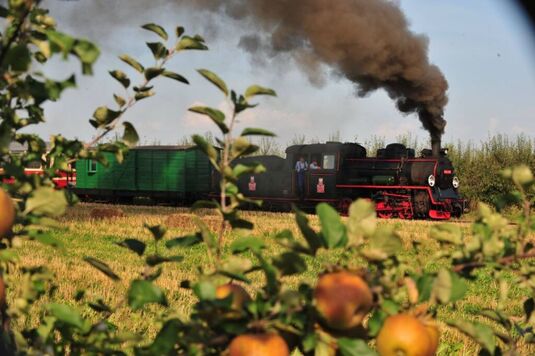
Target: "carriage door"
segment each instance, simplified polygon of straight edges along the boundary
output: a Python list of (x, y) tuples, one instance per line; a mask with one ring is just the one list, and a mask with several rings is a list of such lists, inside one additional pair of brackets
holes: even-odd
[[(336, 197), (336, 192), (335, 187), (336, 183), (337, 155), (336, 153), (330, 153), (324, 154), (311, 155), (311, 160), (309, 164), (307, 192), (307, 197), (312, 200), (319, 201), (332, 199)], [(314, 161), (318, 165), (314, 168)]]

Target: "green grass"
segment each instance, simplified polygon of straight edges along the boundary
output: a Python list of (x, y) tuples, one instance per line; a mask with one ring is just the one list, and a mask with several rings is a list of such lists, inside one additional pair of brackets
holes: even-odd
[[(195, 231), (192, 215), (186, 208), (118, 206), (127, 216), (119, 218), (96, 220), (89, 217), (93, 208), (102, 206), (91, 204), (81, 204), (70, 209), (62, 221), (63, 229), (54, 231), (55, 237), (64, 243), (64, 249), (56, 249), (32, 241), (24, 242), (18, 250), (21, 265), (27, 266), (46, 265), (55, 275), (56, 290), (33, 305), (28, 319), (18, 321), (14, 328), (21, 328), (23, 324), (34, 325), (44, 312), (44, 304), (51, 302), (63, 302), (78, 306), (84, 315), (96, 320), (99, 316), (82, 302), (75, 302), (74, 297), (78, 289), (86, 289), (85, 303), (100, 298), (117, 309), (109, 320), (122, 330), (153, 336), (160, 325), (158, 321), (164, 310), (156, 306), (150, 306), (143, 311), (133, 312), (125, 305), (124, 300), (130, 280), (138, 277), (144, 271), (143, 262), (136, 254), (115, 244), (126, 238), (136, 238), (147, 242), (150, 252), (154, 252), (150, 233), (142, 227), (144, 223), (169, 225), (169, 229), (165, 239), (186, 235)], [(183, 262), (166, 264), (157, 284), (165, 290), (173, 312), (182, 318), (186, 318), (195, 299), (190, 290), (180, 288), (180, 281), (195, 279), (199, 267), (208, 264), (206, 250), (200, 245), (192, 248), (168, 250), (162, 245), (159, 251), (169, 255), (178, 254), (184, 256)], [(427, 235), (434, 222), (390, 220), (379, 222), (383, 224), (393, 224), (407, 249), (402, 254), (416, 269), (437, 270), (442, 262), (434, 258), (440, 246)], [(437, 310), (440, 320), (460, 318), (478, 319), (471, 314), (479, 309), (495, 307), (498, 290), (496, 281), (489, 277), (483, 270), (470, 285), (468, 296), (452, 307), (442, 307)], [(263, 238), (270, 254), (281, 250), (272, 237), (274, 232), (287, 229), (299, 236), (292, 214), (260, 212), (243, 212), (245, 216), (255, 223), (254, 235)], [(441, 340), (440, 355), (470, 355), (476, 353), (477, 345), (462, 334), (441, 323)], [(316, 259), (308, 258), (309, 270), (300, 277), (284, 277), (283, 284), (285, 288), (295, 288), (302, 279), (313, 283), (317, 274), (340, 259), (342, 254), (340, 250), (320, 251)], [(85, 256), (95, 257), (107, 263), (121, 277), (121, 281), (115, 283), (81, 259)], [(517, 316), (521, 316), (524, 291), (517, 286), (513, 276), (508, 276), (511, 283), (510, 298), (507, 308)], [(11, 287), (8, 299), (12, 302), (20, 291), (20, 271), (15, 270), (7, 278)], [(218, 226), (219, 218), (208, 211), (202, 216), (209, 226)], [(421, 252), (417, 255), (407, 250), (413, 240), (421, 241)], [(261, 275), (254, 275), (249, 291), (254, 294), (262, 281)], [(535, 348), (524, 346), (521, 354), (535, 354)], [(363, 267), (359, 260), (348, 260), (351, 267)], [(313, 226), (317, 227), (318, 223), (316, 216), (310, 216)], [(470, 224), (461, 224), (465, 233), (469, 233)], [(224, 238), (229, 242), (236, 237), (227, 233)]]

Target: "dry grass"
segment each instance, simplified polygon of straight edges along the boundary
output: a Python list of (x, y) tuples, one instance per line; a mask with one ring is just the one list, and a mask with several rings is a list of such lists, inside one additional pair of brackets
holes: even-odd
[[(192, 234), (196, 229), (192, 214), (185, 208), (125, 206), (106, 207), (94, 204), (81, 204), (69, 210), (61, 220), (66, 229), (53, 232), (56, 237), (65, 243), (65, 249), (56, 249), (33, 242), (25, 242), (18, 252), (22, 265), (29, 266), (45, 265), (56, 275), (57, 290), (51, 295), (46, 296), (33, 306), (30, 320), (21, 321), (14, 327), (20, 327), (24, 324), (35, 325), (46, 303), (57, 301), (78, 305), (85, 315), (95, 320), (100, 316), (83, 304), (100, 298), (117, 309), (109, 320), (122, 330), (145, 334), (152, 337), (158, 329), (158, 315), (169, 312), (152, 305), (144, 311), (133, 312), (125, 306), (124, 299), (130, 280), (139, 277), (143, 270), (143, 260), (130, 251), (115, 244), (126, 238), (137, 238), (147, 243), (149, 253), (154, 252), (154, 242), (149, 232), (143, 228), (143, 224), (165, 224), (169, 229), (165, 239)], [(200, 245), (187, 249), (176, 249), (169, 251), (160, 245), (160, 253), (179, 254), (185, 257), (182, 263), (167, 264), (157, 284), (166, 291), (173, 314), (186, 318), (195, 299), (190, 291), (180, 288), (180, 281), (196, 278), (198, 267), (208, 264), (205, 248)], [(384, 224), (392, 224), (401, 237), (405, 247), (409, 247), (414, 239), (421, 242), (420, 254), (416, 255), (407, 250), (401, 255), (416, 268), (427, 270), (437, 270), (441, 264), (434, 258), (439, 245), (428, 237), (428, 232), (433, 223), (422, 221), (393, 221), (380, 221)], [(443, 320), (462, 317), (475, 318), (470, 311), (492, 306), (497, 294), (497, 282), (491, 279), (482, 271), (471, 285), (467, 298), (453, 307), (442, 307), (438, 309), (439, 318)], [(271, 238), (275, 232), (286, 229), (299, 236), (292, 214), (265, 212), (243, 212), (245, 217), (255, 223), (255, 235), (265, 240), (269, 253), (274, 254), (282, 249)], [(316, 258), (307, 258), (310, 268), (305, 274), (299, 277), (284, 277), (283, 284), (285, 288), (293, 288), (303, 281), (313, 282), (317, 273), (341, 259), (341, 250), (320, 251)], [(473, 355), (478, 347), (465, 336), (443, 324), (442, 330), (440, 355)], [(122, 279), (118, 282), (113, 282), (81, 259), (85, 256), (92, 256), (106, 262)], [(509, 310), (517, 315), (522, 313), (521, 297), (524, 291), (513, 285)], [(9, 276), (8, 282), (14, 288), (8, 297), (13, 301), (19, 291), (21, 274), (16, 271)], [(212, 229), (220, 226), (220, 219), (210, 211), (203, 211), (203, 219)], [(252, 276), (253, 284), (247, 288), (253, 295), (263, 279), (259, 273)], [(74, 296), (78, 289), (86, 289), (86, 296), (82, 304), (74, 301)], [(354, 267), (363, 267), (359, 260), (349, 260), (349, 264)], [(231, 231), (225, 231), (225, 238), (227, 242), (235, 238)], [(106, 212), (103, 219), (96, 219), (94, 211)], [(535, 354), (535, 349), (526, 347), (521, 351), (526, 354)], [(312, 225), (318, 227), (318, 217), (310, 216)], [(115, 212), (122, 212), (111, 220), (107, 218)], [(467, 234), (471, 225), (463, 224), (463, 229)]]

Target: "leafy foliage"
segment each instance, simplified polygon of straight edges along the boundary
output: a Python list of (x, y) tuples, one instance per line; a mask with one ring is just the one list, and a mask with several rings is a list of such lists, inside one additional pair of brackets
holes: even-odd
[[(125, 112), (139, 101), (154, 95), (152, 80), (162, 76), (187, 84), (185, 77), (166, 69), (169, 58), (183, 50), (203, 50), (207, 48), (201, 36), (186, 36), (183, 27), (177, 27), (175, 44), (147, 43), (156, 63), (145, 66), (131, 56), (123, 55), (119, 58), (139, 73), (141, 83), (131, 87), (132, 81), (120, 69), (109, 72), (125, 91), (124, 95), (113, 94), (118, 108), (98, 107), (89, 123), (98, 130), (90, 143), (53, 136), (49, 148), (40, 137), (20, 130), (45, 121), (43, 104), (60, 98), (63, 91), (75, 84), (74, 75), (58, 82), (31, 71), (34, 61), (44, 64), (55, 55), (78, 58), (84, 74), (90, 74), (100, 51), (91, 43), (57, 31), (53, 20), (37, 1), (8, 1), (8, 7), (0, 7), (7, 26), (2, 33), (0, 60), (0, 142), (2, 178), (13, 177), (15, 183), (1, 186), (16, 198), (16, 226), (1, 237), (0, 252), (0, 291), (5, 290), (4, 277), (17, 268), (22, 282), (8, 306), (5, 294), (0, 293), (0, 354), (126, 354), (222, 354), (237, 336), (279, 334), (278, 340), (305, 354), (375, 355), (370, 339), (375, 339), (390, 316), (404, 314), (418, 319), (421, 325), (433, 325), (437, 306), (453, 306), (467, 295), (468, 283), (478, 270), (489, 274), (500, 286), (495, 309), (477, 310), (478, 320), (446, 320), (446, 324), (464, 333), (480, 344), (483, 355), (515, 354), (520, 344), (534, 342), (535, 250), (531, 239), (535, 226), (531, 219), (534, 176), (528, 166), (520, 166), (500, 172), (510, 200), (520, 205), (522, 213), (513, 224), (488, 205), (481, 204), (469, 237), (454, 225), (434, 225), (430, 233), (440, 247), (435, 257), (438, 268), (428, 271), (412, 265), (399, 253), (405, 249), (418, 256), (418, 242), (406, 247), (394, 228), (377, 224), (373, 204), (363, 200), (352, 202), (347, 219), (343, 219), (329, 204), (318, 204), (316, 210), (320, 224), (319, 229), (312, 226), (306, 214), (294, 207), (298, 236), (288, 229), (276, 233), (275, 238), (280, 247), (275, 253), (268, 253), (262, 236), (254, 236), (253, 224), (240, 213), (241, 206), (262, 203), (247, 198), (239, 191), (237, 181), (246, 173), (261, 173), (266, 169), (258, 164), (241, 164), (235, 160), (259, 150), (250, 140), (250, 136), (272, 137), (274, 133), (258, 128), (245, 128), (239, 136), (234, 136), (236, 121), (241, 113), (256, 106), (248, 100), (259, 95), (276, 96), (273, 90), (255, 84), (239, 96), (216, 73), (200, 68), (199, 73), (220, 91), (233, 109), (229, 116), (212, 107), (192, 107), (190, 111), (209, 117), (220, 130), (219, 146), (197, 134), (192, 139), (209, 158), (219, 180), (218, 200), (196, 203), (192, 210), (198, 212), (200, 207), (211, 207), (217, 212), (220, 224), (214, 229), (199, 214), (194, 220), (198, 230), (190, 235), (167, 238), (167, 228), (159, 225), (145, 225), (146, 231), (152, 238), (148, 244), (134, 237), (116, 241), (116, 245), (130, 250), (140, 262), (140, 270), (129, 274), (113, 271), (106, 262), (89, 255), (82, 260), (115, 283), (126, 283), (124, 305), (157, 318), (161, 327), (153, 338), (119, 332), (111, 317), (119, 306), (106, 304), (104, 297), (87, 300), (83, 291), (77, 292), (73, 302), (87, 304), (97, 316), (97, 321), (80, 312), (77, 306), (58, 303), (48, 304), (36, 327), (25, 325), (23, 330), (10, 329), (10, 321), (27, 316), (31, 307), (45, 294), (53, 291), (54, 276), (43, 266), (19, 266), (14, 252), (21, 239), (36, 240), (56, 248), (63, 247), (48, 231), (59, 226), (56, 220), (75, 199), (68, 191), (54, 190), (51, 179), (58, 171), (70, 173), (70, 163), (81, 157), (104, 161), (103, 152), (113, 152), (120, 159), (140, 137), (131, 123), (123, 121), (124, 133), (121, 139), (112, 143), (97, 145), (104, 136), (117, 128)], [(353, 330), (342, 330), (336, 320), (349, 319), (356, 315), (323, 315), (318, 306), (320, 292), (304, 279), (297, 288), (288, 288), (282, 284), (283, 276), (300, 276), (307, 272), (313, 258), (320, 258), (322, 254), (333, 254), (335, 262), (324, 273), (358, 276), (359, 285), (350, 301), (344, 299), (345, 293), (336, 293), (347, 281), (334, 282), (334, 303), (349, 303), (349, 310), (370, 314), (367, 322)], [(200, 263), (195, 278), (176, 282), (198, 299), (188, 318), (178, 319), (164, 288), (157, 284), (165, 267), (183, 262), (183, 249), (202, 247), (206, 252), (206, 260)], [(510, 281), (504, 277), (506, 273), (515, 275), (514, 282), (530, 291), (523, 304), (525, 319), (514, 318), (506, 313)], [(152, 22), (141, 27), (164, 41), (169, 41), (168, 31)], [(45, 168), (42, 176), (25, 176), (23, 168), (36, 160)], [(16, 155), (8, 151), (12, 141), (25, 145), (27, 151)], [(358, 292), (365, 290), (369, 304), (363, 312), (360, 308)], [(253, 299), (249, 294), (251, 281), (261, 275), (261, 280)], [(232, 229), (236, 238), (232, 241), (225, 241), (227, 229)]]

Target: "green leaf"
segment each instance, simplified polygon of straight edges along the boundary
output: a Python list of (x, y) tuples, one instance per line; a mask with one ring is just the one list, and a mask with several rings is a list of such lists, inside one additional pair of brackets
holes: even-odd
[(256, 128), (246, 128), (242, 131), (241, 136), (253, 135), (262, 136), (264, 136), (275, 137), (276, 135), (270, 131), (264, 129)]
[(67, 200), (63, 191), (55, 189), (51, 187), (40, 187), (34, 190), (26, 202), (26, 207), (23, 214), (33, 214), (43, 216), (55, 217), (63, 215), (67, 206)]
[(31, 53), (27, 46), (23, 44), (17, 44), (9, 49), (4, 60), (4, 64), (5, 64), (14, 71), (23, 72), (28, 70), (31, 63)]
[(224, 121), (225, 119), (225, 114), (219, 110), (213, 108), (207, 107), (198, 106), (194, 107), (191, 107), (187, 110), (189, 111), (207, 116), (219, 127), (221, 131), (225, 134), (229, 132), (229, 130)]
[(133, 68), (140, 73), (143, 73), (144, 71), (144, 67), (137, 61), (128, 55), (124, 54), (124, 55), (119, 56), (119, 60), (120, 59), (124, 62), (129, 65)]
[(226, 96), (228, 96), (228, 91), (226, 83), (218, 76), (214, 73), (206, 69), (200, 69), (198, 70), (197, 70), (202, 76), (213, 84), (221, 90), (225, 95)]
[(176, 29), (175, 34), (176, 32), (176, 36), (177, 38), (181, 36), (183, 35), (181, 34), (183, 34), (185, 30), (184, 27), (180, 26), (177, 26)]
[(147, 228), (151, 233), (153, 237), (156, 241), (158, 241), (163, 238), (166, 233), (167, 229), (164, 226), (160, 225), (152, 225), (144, 224), (145, 228)]
[(216, 297), (216, 288), (214, 284), (210, 281), (206, 280), (196, 283), (193, 287), (193, 291), (198, 298), (202, 301), (203, 300), (214, 300)]
[(94, 302), (89, 302), (88, 305), (90, 308), (97, 312), (112, 313), (113, 311), (111, 307), (106, 304), (105, 304), (103, 300), (99, 298)]
[(154, 95), (154, 92), (150, 91), (143, 91), (141, 92), (137, 92), (134, 97), (136, 101), (140, 101), (141, 100), (149, 97)]
[(146, 244), (143, 242), (136, 239), (132, 239), (128, 238), (130, 239), (126, 239), (121, 242), (115, 243), (120, 246), (127, 248), (134, 252), (140, 256), (142, 256), (146, 248)]
[(177, 81), (181, 82), (185, 84), (189, 84), (189, 81), (184, 77), (174, 72), (169, 71), (165, 70), (162, 74), (164, 76), (168, 78), (173, 79)]
[(157, 77), (163, 73), (164, 72), (164, 68), (154, 67), (150, 67), (152, 68), (147, 68), (144, 73), (146, 78), (148, 82), (149, 81)]
[(211, 161), (213, 165), (217, 165), (217, 157), (218, 155), (216, 149), (201, 136), (199, 135), (193, 135), (192, 138), (193, 142), (206, 154)]
[(368, 331), (369, 335), (373, 337), (377, 336), (385, 320), (388, 316), (388, 315), (384, 310), (380, 309), (375, 309), (368, 321)]
[(369, 238), (375, 233), (377, 226), (377, 220), (373, 202), (365, 199), (358, 199), (350, 205), (347, 223), (347, 232), (350, 245), (355, 246), (361, 245), (365, 240), (365, 238)]
[(149, 23), (142, 26), (141, 27), (146, 30), (153, 32), (160, 36), (162, 39), (167, 40), (168, 38), (168, 36), (164, 28), (156, 24), (152, 23)]
[(321, 203), (316, 206), (316, 212), (319, 218), (322, 230), (321, 231), (325, 246), (330, 249), (344, 247), (347, 243), (347, 238), (346, 229), (342, 222), (338, 213), (333, 207), (326, 203)]
[(254, 228), (254, 224), (251, 222), (247, 220), (236, 218), (234, 219), (232, 219), (229, 221), (232, 228), (235, 229), (240, 229), (251, 230)]
[(151, 51), (153, 55), (156, 60), (160, 59), (165, 58), (168, 54), (169, 53), (165, 45), (160, 42), (146, 42), (147, 45)]
[(115, 281), (119, 281), (120, 277), (112, 271), (112, 270), (109, 265), (97, 259), (90, 257), (87, 256), (82, 259), (94, 267), (110, 278)]
[(93, 116), (98, 123), (103, 126), (111, 123), (121, 115), (123, 113), (120, 111), (115, 111), (103, 106), (97, 108), (93, 114)]
[(233, 140), (231, 148), (231, 155), (234, 159), (235, 158), (251, 153), (251, 148), (254, 147), (245, 137), (241, 136)]
[(129, 122), (125, 121), (123, 124), (124, 128), (125, 127), (123, 136), (122, 140), (126, 142), (128, 146), (132, 147), (136, 145), (139, 141), (139, 137), (137, 132), (134, 126)]
[(125, 73), (119, 70), (115, 70), (113, 71), (109, 71), (109, 74), (115, 79), (120, 82), (125, 89), (129, 87), (130, 83), (130, 80)]
[(397, 234), (393, 231), (391, 227), (381, 226), (370, 239), (368, 248), (364, 249), (362, 252), (367, 259), (373, 261), (382, 261), (394, 256), (402, 249), (402, 244), (401, 240)]
[(456, 328), (462, 332), (469, 336), (477, 342), (493, 356), (496, 349), (496, 341), (493, 330), (489, 326), (476, 322), (472, 322), (460, 319), (455, 320), (450, 320), (445, 322), (448, 324)]
[(72, 52), (79, 58), (82, 63), (82, 71), (84, 75), (92, 75), (92, 64), (94, 64), (100, 55), (100, 51), (96, 45), (89, 41), (85, 40), (77, 40), (73, 48)]
[(183, 36), (178, 43), (177, 42), (176, 49), (177, 51), (186, 50), (207, 50), (208, 48), (205, 44), (198, 40), (189, 36)]
[(246, 89), (244, 96), (247, 100), (254, 96), (261, 95), (277, 96), (276, 92), (274, 90), (256, 85), (252, 85)]
[(194, 235), (190, 235), (182, 237), (176, 238), (166, 241), (165, 245), (166, 245), (167, 248), (180, 247), (188, 247), (193, 246), (202, 242), (202, 237), (199, 233)]
[(309, 247), (312, 254), (314, 255), (319, 248), (323, 246), (322, 239), (318, 235), (309, 225), (308, 219), (305, 214), (296, 208), (294, 208), (296, 221), (299, 228)]
[(170, 319), (165, 322), (162, 328), (158, 333), (155, 338), (153, 342), (149, 347), (141, 349), (136, 347), (135, 352), (136, 355), (168, 355), (172, 354), (175, 349), (175, 346), (181, 338), (180, 330), (184, 327), (181, 321), (177, 319)]
[(435, 276), (430, 274), (425, 274), (419, 277), (418, 277), (416, 282), (419, 296), (418, 301), (420, 302), (424, 302), (429, 300), (431, 296), (435, 279)]
[(273, 264), (277, 267), (281, 274), (281, 276), (285, 276), (289, 275), (300, 274), (307, 270), (307, 265), (305, 261), (299, 254), (292, 252), (286, 252), (274, 259)]
[(122, 107), (126, 104), (126, 100), (122, 97), (118, 95), (114, 94), (114, 99), (119, 106)]
[(232, 170), (234, 177), (239, 178), (241, 175), (246, 174), (252, 173), (253, 174), (258, 174), (262, 173), (266, 171), (266, 169), (263, 165), (259, 163), (253, 162), (254, 163), (243, 164), (239, 163), (233, 167), (233, 170)]
[(167, 300), (164, 294), (161, 289), (153, 284), (152, 282), (143, 280), (135, 280), (131, 282), (131, 284), (128, 293), (128, 301), (129, 305), (133, 310), (137, 310), (141, 308), (146, 304), (151, 303), (156, 303), (164, 306), (168, 306)]
[(45, 232), (41, 230), (29, 230), (28, 234), (30, 238), (40, 242), (40, 243), (54, 247), (62, 248), (64, 246), (63, 242), (54, 237), (54, 235), (49, 232)]
[(167, 262), (180, 262), (184, 260), (184, 256), (167, 256), (155, 255), (151, 255), (146, 257), (146, 264), (152, 267)]
[(463, 298), (466, 293), (468, 288), (465, 282), (456, 274), (444, 268), (439, 271), (433, 287), (433, 292), (436, 297), (441, 304), (446, 304), (450, 302), (454, 302)]
[(53, 52), (62, 52), (65, 57), (71, 52), (75, 43), (75, 39), (68, 35), (54, 30), (50, 30), (46, 32), (47, 37), (51, 44)]
[(248, 250), (255, 251), (259, 251), (265, 247), (265, 243), (261, 240), (257, 238), (253, 237), (240, 237), (233, 241), (230, 247), (232, 253), (240, 253), (244, 252)]
[(48, 309), (51, 314), (58, 320), (66, 324), (79, 329), (82, 333), (86, 333), (90, 329), (90, 325), (89, 321), (85, 320), (77, 310), (69, 306), (62, 304), (53, 303), (48, 305)]
[(361, 339), (340, 338), (338, 341), (338, 351), (341, 356), (378, 356), (377, 352), (373, 350), (368, 346), (367, 342)]
[(193, 219), (195, 223), (200, 230), (200, 233), (202, 237), (204, 242), (207, 246), (207, 248), (211, 249), (212, 250), (215, 248), (216, 244), (216, 239), (214, 235), (210, 230), (204, 221), (197, 216), (194, 216)]

